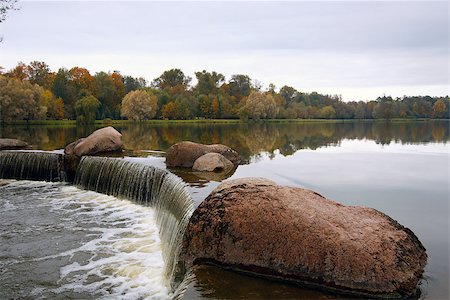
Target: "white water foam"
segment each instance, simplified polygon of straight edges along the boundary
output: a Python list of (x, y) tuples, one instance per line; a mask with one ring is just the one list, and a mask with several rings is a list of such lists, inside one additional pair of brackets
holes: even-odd
[[(21, 181), (9, 181), (7, 187), (16, 188), (29, 197), (39, 197), (43, 206), (47, 206), (52, 215), (57, 215), (64, 229), (63, 234), (80, 234), (86, 242), (80, 242), (72, 249), (65, 249), (61, 252), (56, 251), (46, 256), (33, 258), (32, 261), (44, 262), (67, 257), (69, 263), (59, 268), (60, 277), (55, 288), (48, 288), (40, 286), (35, 287), (31, 293), (32, 298), (46, 298), (50, 295), (57, 295), (76, 294), (82, 297), (106, 299), (167, 299), (171, 297), (169, 290), (164, 284), (164, 267), (161, 246), (153, 209), (134, 204), (129, 201), (119, 199), (90, 191), (85, 191), (66, 184), (56, 183)], [(9, 199), (2, 205), (13, 208)]]

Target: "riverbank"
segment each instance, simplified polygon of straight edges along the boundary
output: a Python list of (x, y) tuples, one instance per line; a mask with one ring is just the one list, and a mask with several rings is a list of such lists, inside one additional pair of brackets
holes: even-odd
[[(195, 123), (218, 124), (228, 124), (251, 123), (329, 123), (358, 122), (416, 122), (439, 121), (449, 121), (449, 119), (412, 118), (395, 118), (393, 119), (269, 119), (253, 120), (231, 119), (200, 119), (180, 120), (156, 119), (140, 121), (124, 120), (111, 120), (113, 119), (96, 120), (94, 124), (87, 124), (90, 125), (100, 125), (105, 126), (110, 125), (121, 124), (191, 124)], [(59, 126), (72, 126), (77, 125), (76, 120), (30, 120), (29, 121), (23, 120), (0, 123), (0, 126), (31, 125)]]

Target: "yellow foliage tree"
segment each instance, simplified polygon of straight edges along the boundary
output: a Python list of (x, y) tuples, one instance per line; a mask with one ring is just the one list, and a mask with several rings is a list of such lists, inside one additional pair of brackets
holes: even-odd
[(254, 91), (250, 93), (250, 94), (246, 100), (244, 106), (240, 112), (242, 117), (247, 117), (253, 119), (263, 119), (274, 118), (278, 112), (278, 108), (275, 101), (273, 96), (269, 93), (263, 93)]
[(156, 114), (157, 110), (157, 97), (151, 92), (146, 91), (142, 90), (137, 90), (128, 93), (123, 99), (122, 102), (121, 115), (131, 120), (138, 121), (154, 118)]
[(41, 102), (41, 96), (44, 90), (40, 86), (32, 84), (27, 81), (21, 81), (17, 79), (0, 76), (0, 121), (27, 120), (40, 119), (45, 118), (46, 109)]
[(46, 118), (49, 119), (63, 119), (65, 115), (64, 108), (64, 103), (62, 99), (60, 98), (56, 98), (52, 92), (48, 90), (44, 90), (41, 96), (40, 102), (42, 107), (44, 107), (46, 112)]

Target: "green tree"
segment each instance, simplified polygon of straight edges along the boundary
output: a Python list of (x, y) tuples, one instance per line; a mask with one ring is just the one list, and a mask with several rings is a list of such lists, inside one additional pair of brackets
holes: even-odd
[(280, 96), (285, 100), (286, 105), (288, 105), (292, 102), (295, 101), (298, 96), (299, 92), (294, 88), (286, 85), (282, 87), (279, 92)]
[(216, 94), (218, 91), (219, 86), (225, 81), (225, 77), (221, 74), (214, 71), (210, 73), (204, 70), (201, 72), (196, 72), (195, 74), (198, 82), (194, 89), (196, 93), (201, 95)]
[(27, 66), (28, 77), (31, 83), (37, 84), (42, 87), (46, 88), (50, 88), (52, 84), (53, 80), (53, 75), (50, 71), (50, 68), (45, 62), (33, 61)]
[(99, 100), (101, 104), (100, 111), (100, 118), (120, 118), (120, 106), (122, 97), (116, 87), (115, 81), (111, 75), (105, 72), (99, 72), (95, 74), (93, 83), (94, 87), (94, 96)]
[(165, 71), (161, 76), (153, 80), (153, 85), (161, 89), (167, 89), (175, 87), (180, 85), (186, 88), (187, 88), (190, 82), (191, 82), (191, 78), (187, 76), (179, 69), (170, 69), (172, 70)]
[(232, 76), (229, 82), (229, 91), (230, 95), (234, 96), (239, 99), (249, 96), (252, 90), (252, 86), (250, 77), (246, 75), (239, 74), (237, 75), (232, 75)]
[(142, 89), (146, 87), (147, 83), (145, 79), (141, 77), (137, 78), (130, 76), (125, 76), (124, 79), (125, 92), (128, 93), (135, 90)]
[(268, 87), (268, 90), (267, 91), (271, 93), (273, 95), (277, 94), (276, 93), (276, 85), (274, 83), (270, 83)]
[(222, 118), (230, 119), (231, 118), (237, 118), (237, 109), (234, 103), (233, 98), (233, 97), (229, 95), (230, 94), (223, 92), (221, 88), (218, 96), (219, 106), (219, 116)]
[(390, 119), (394, 116), (393, 105), (393, 101), (392, 97), (388, 97), (384, 96), (382, 97), (377, 98), (377, 103), (374, 108), (373, 111), (373, 117), (377, 119)]
[(201, 117), (210, 118), (211, 118), (211, 106), (213, 98), (214, 97), (210, 97), (207, 95), (202, 94), (197, 97), (197, 100), (199, 111), (197, 115)]
[(75, 105), (76, 117), (77, 123), (82, 124), (93, 124), (96, 118), (96, 115), (101, 105), (100, 101), (96, 98), (93, 96), (87, 96), (77, 101), (76, 101)]
[(366, 106), (367, 106), (363, 101), (359, 101), (356, 107), (355, 113), (354, 117), (357, 119), (365, 119), (366, 117)]
[(51, 90), (56, 98), (60, 98), (63, 100), (65, 109), (65, 115), (72, 119), (76, 118), (75, 107), (75, 103), (78, 98), (75, 91), (73, 87), (70, 83), (70, 74), (68, 70), (64, 68), (60, 68), (56, 74), (53, 83)]
[(158, 110), (156, 116), (157, 118), (162, 117), (162, 110), (165, 105), (169, 102), (171, 98), (169, 93), (167, 91), (149, 87), (145, 87), (147, 88), (142, 89), (153, 94), (157, 97), (157, 106)]
[(290, 118), (306, 118), (306, 111), (305, 104), (301, 102), (294, 102), (289, 105), (287, 111), (289, 119)]
[(405, 118), (409, 115), (411, 114), (409, 110), (408, 106), (405, 102), (401, 101), (397, 102), (397, 107), (396, 112), (397, 110), (397, 116), (401, 118)]
[(123, 98), (122, 102), (121, 115), (126, 117), (131, 120), (138, 121), (154, 118), (158, 109), (157, 106), (157, 97), (153, 93), (142, 90), (137, 90), (129, 93)]
[(416, 100), (413, 105), (413, 112), (417, 118), (424, 118), (431, 117), (433, 109), (433, 107), (431, 103), (431, 101), (428, 101), (422, 98), (420, 98)]

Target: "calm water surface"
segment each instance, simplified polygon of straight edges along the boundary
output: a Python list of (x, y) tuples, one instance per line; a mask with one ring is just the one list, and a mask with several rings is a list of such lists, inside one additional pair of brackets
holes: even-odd
[[(347, 205), (362, 205), (375, 208), (389, 215), (414, 231), (427, 249), (429, 258), (424, 280), (421, 285), (422, 297), (426, 299), (449, 299), (449, 293), (449, 139), (449, 122), (401, 122), (397, 123), (369, 122), (285, 124), (268, 123), (250, 124), (179, 124), (175, 125), (129, 124), (115, 126), (123, 135), (127, 159), (166, 168), (161, 153), (143, 150), (165, 151), (173, 144), (184, 139), (203, 143), (224, 143), (237, 150), (241, 155), (245, 163), (229, 174), (201, 174), (178, 169), (171, 170), (187, 182), (197, 205), (224, 179), (252, 176), (260, 176), (272, 179), (280, 184), (312, 189), (329, 198)], [(212, 267), (203, 267), (196, 270), (185, 295), (185, 299), (247, 298), (264, 299), (287, 298), (308, 299), (315, 298), (333, 299), (337, 297), (319, 292), (306, 290), (293, 286), (251, 277)], [(23, 139), (33, 144), (36, 149), (54, 150), (59, 149), (76, 139), (87, 135), (97, 128), (55, 127), (38, 126), (26, 127), (15, 126), (2, 128), (0, 136)], [(0, 273), (0, 289), (17, 285), (21, 280), (5, 279), (5, 273)], [(11, 235), (13, 225), (2, 223), (1, 244)], [(55, 272), (59, 272), (66, 266), (63, 262), (54, 264)], [(21, 205), (20, 199), (12, 197), (8, 205)], [(4, 263), (5, 249), (1, 247), (0, 262)], [(87, 238), (81, 238), (68, 244), (80, 243)], [(45, 234), (44, 239), (52, 239), (52, 234)]]

